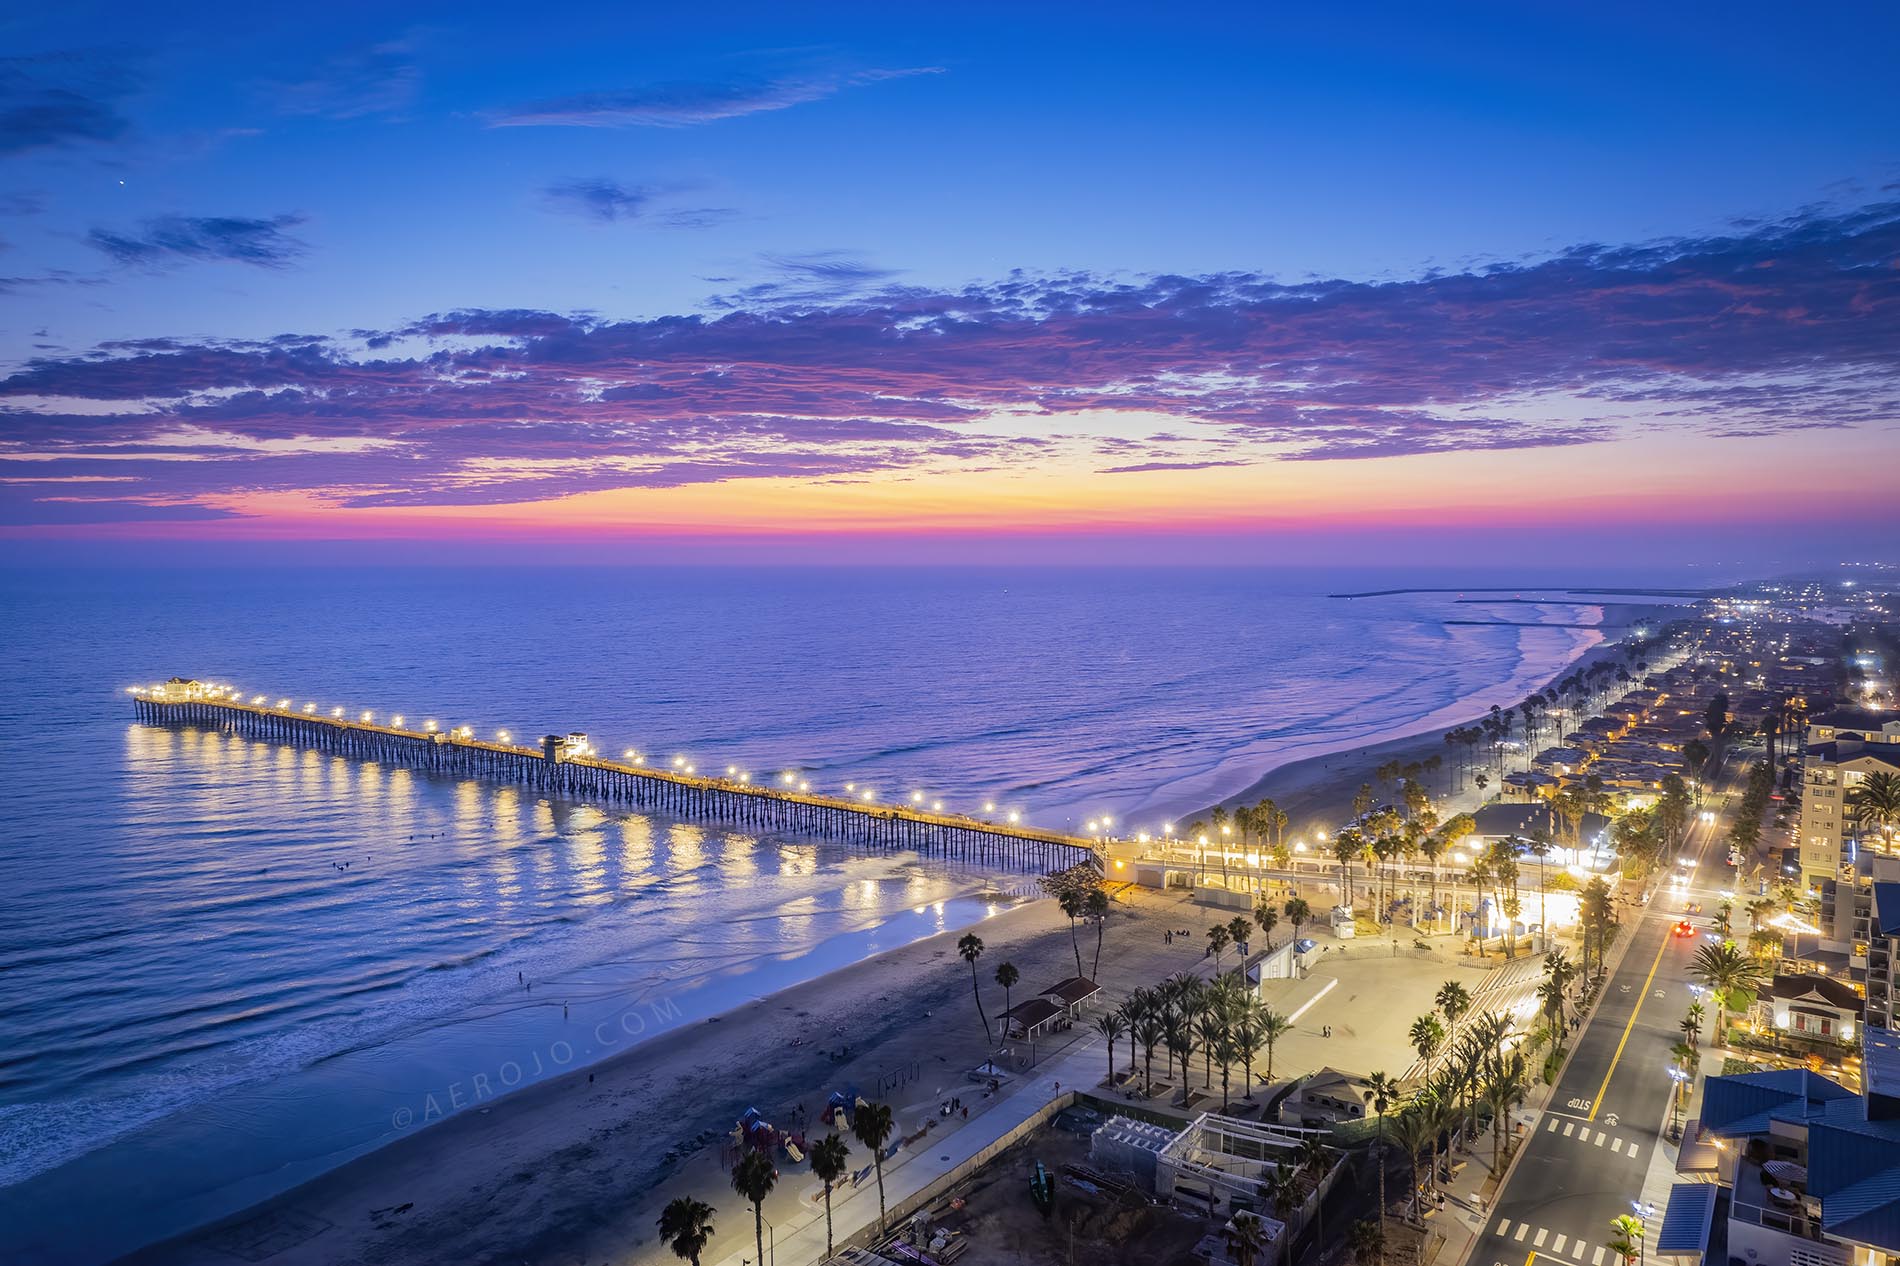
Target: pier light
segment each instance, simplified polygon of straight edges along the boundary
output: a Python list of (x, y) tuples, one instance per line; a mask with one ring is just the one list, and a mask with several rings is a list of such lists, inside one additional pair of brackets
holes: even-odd
[(136, 695), (140, 693), (140, 687), (127, 687), (125, 692), (132, 695)]
[(340, 718), (343, 716), (344, 710), (341, 706), (333, 707), (331, 715), (336, 718)]
[(684, 756), (676, 756), (672, 762), (673, 767), (678, 768), (684, 768), (686, 764)]
[(801, 781), (797, 784), (799, 792), (808, 792), (810, 789), (810, 784), (806, 781)]
[(302, 710), (307, 714), (313, 714), (316, 710), (316, 704), (313, 702), (307, 702)]
[(781, 775), (780, 781), (785, 785), (790, 786), (795, 784), (796, 780), (794, 774), (787, 772)]
[(726, 772), (729, 777), (738, 774), (738, 768), (734, 765), (729, 765)]
[(1316, 831), (1316, 838), (1322, 845), (1326, 842), (1328, 837), (1326, 831)]
[(1164, 837), (1168, 837), (1173, 835), (1175, 828), (1175, 824), (1171, 822), (1164, 824), (1162, 828)]
[(508, 731), (504, 730), (497, 731), (497, 737), (500, 742), (505, 744), (511, 742), (511, 737)]
[(291, 700), (287, 699), (280, 699), (275, 706), (279, 709), (288, 709), (291, 705)]
[(438, 723), (432, 719), (425, 720), (424, 727), (425, 732), (434, 733), (438, 731)]
[(749, 784), (750, 780), (750, 774), (742, 771), (738, 776), (739, 782), (743, 784)]
[(696, 773), (696, 767), (691, 764), (687, 764), (684, 771), (687, 775), (692, 775)]
[(391, 724), (393, 728), (401, 728), (404, 723), (404, 717), (399, 714), (392, 718)]
[(252, 703), (254, 706), (263, 704), (265, 701), (265, 696), (261, 695), (257, 695), (252, 699)]
[(364, 711), (361, 715), (361, 721), (366, 724), (372, 722), (373, 717), (373, 713), (369, 711)]
[(634, 760), (637, 754), (635, 750), (629, 747), (624, 754), (624, 759), (630, 762)]
[(911, 795), (911, 799), (913, 803), (921, 804), (924, 800), (924, 794), (920, 791), (914, 791)]
[(986, 813), (994, 813), (996, 807), (993, 802), (985, 802), (983, 806), (983, 811)]
[(1012, 824), (1020, 822), (1020, 814), (1015, 811), (1010, 811), (1007, 816), (1007, 821)]
[(1146, 832), (1140, 832), (1137, 837), (1137, 841), (1142, 844), (1146, 844), (1150, 842), (1150, 835)]
[(940, 814), (943, 810), (943, 805), (941, 801), (932, 801), (932, 811)]
[(1089, 820), (1086, 824), (1086, 829), (1091, 833), (1097, 832), (1099, 828), (1099, 823), (1095, 820)]
[(860, 793), (860, 797), (863, 801), (868, 802), (872, 801), (874, 797), (874, 793), (871, 789), (867, 788)]
[(856, 792), (856, 784), (853, 782), (848, 782), (844, 784), (844, 789), (848, 792)]
[(636, 765), (644, 765), (645, 761), (643, 756), (636, 755), (633, 759), (633, 763)]

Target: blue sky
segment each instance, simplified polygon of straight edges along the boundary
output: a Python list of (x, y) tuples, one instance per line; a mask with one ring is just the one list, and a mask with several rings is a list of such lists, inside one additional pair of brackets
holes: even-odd
[(246, 340), (396, 331), (430, 313), (525, 310), (633, 321), (853, 303), (875, 292), (948, 294), (1077, 275), (1093, 286), (1172, 275), (1401, 285), (1544, 259), (1581, 247), (1708, 239), (1801, 215), (1840, 215), (1900, 197), (1900, 12), (1889, 7), (1412, 5), (1337, 6), (617, 5), (540, 15), (515, 6), (320, 6), (285, 22), (276, 6), (194, 6), (186, 17), (130, 5), (85, 5), (0, 19), (0, 370), (81, 357), (122, 340)]

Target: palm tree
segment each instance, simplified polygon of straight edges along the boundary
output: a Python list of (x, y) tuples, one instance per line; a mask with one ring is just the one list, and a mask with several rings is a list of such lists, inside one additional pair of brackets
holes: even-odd
[(1230, 940), (1237, 947), (1250, 939), (1254, 926), (1251, 920), (1244, 916), (1237, 915), (1227, 924), (1227, 929)]
[(1419, 1017), (1413, 1022), (1408, 1035), (1414, 1049), (1424, 1063), (1426, 1082), (1431, 1080), (1431, 1055), (1445, 1039), (1445, 1030), (1434, 1014), (1428, 1013)]
[(1133, 1038), (1143, 1047), (1144, 1073), (1144, 1092), (1151, 1096), (1153, 1091), (1152, 1072), (1152, 1059), (1155, 1048), (1163, 1042), (1168, 1033), (1159, 1016), (1154, 1014), (1143, 1014), (1132, 1027)]
[(1900, 775), (1882, 771), (1867, 774), (1850, 794), (1848, 803), (1862, 821), (1873, 824), (1891, 849), (1893, 831), (1896, 824), (1900, 824)]
[(1698, 949), (1690, 965), (1691, 973), (1712, 992), (1717, 1008), (1716, 1040), (1726, 1042), (1726, 1016), (1729, 1006), (1731, 991), (1758, 990), (1766, 978), (1760, 963), (1740, 951), (1732, 944), (1724, 942), (1716, 944), (1705, 944)]
[(1243, 1098), (1250, 1101), (1253, 1097), (1252, 1061), (1260, 1051), (1263, 1039), (1262, 1020), (1264, 1005), (1251, 995), (1242, 1000), (1237, 1010), (1233, 1034), (1235, 1052), (1242, 1061), (1245, 1087)]
[(866, 1103), (856, 1108), (851, 1121), (853, 1135), (873, 1153), (880, 1207), (879, 1229), (882, 1234), (885, 1221), (885, 1193), (882, 1175), (883, 1147), (895, 1127), (891, 1109), (888, 1104)]
[(1293, 1218), (1304, 1202), (1306, 1193), (1297, 1167), (1281, 1163), (1275, 1165), (1263, 1175), (1263, 1194), (1267, 1197), (1284, 1229), (1282, 1235), (1284, 1261), (1290, 1266)]
[(841, 1134), (833, 1133), (818, 1141), (812, 1148), (810, 1155), (812, 1173), (823, 1183), (827, 1231), (827, 1257), (833, 1254), (832, 1215), (832, 1193), (834, 1185), (846, 1174), (848, 1166), (848, 1146)]
[(1200, 1045), (1204, 1058), (1204, 1086), (1211, 1091), (1211, 1064), (1217, 1049), (1228, 1037), (1228, 1025), (1216, 1008), (1210, 1008), (1198, 1016), (1193, 1023), (1192, 1030)]
[(1020, 981), (1020, 972), (1010, 963), (1006, 962), (998, 966), (994, 975), (995, 982), (1005, 990), (1005, 1015), (1010, 1009), (1010, 993), (1014, 985)]
[(1330, 1166), (1330, 1157), (1327, 1148), (1318, 1134), (1309, 1134), (1302, 1137), (1294, 1152), (1294, 1157), (1302, 1173), (1309, 1175), (1315, 1200), (1316, 1237), (1320, 1242), (1324, 1242), (1323, 1215), (1323, 1203), (1318, 1197), (1319, 1187)]
[(1297, 939), (1301, 929), (1311, 918), (1311, 908), (1304, 898), (1294, 897), (1287, 900), (1283, 907), (1283, 911), (1294, 930), (1294, 934)]
[(1280, 918), (1280, 914), (1271, 901), (1263, 896), (1256, 905), (1253, 912), (1254, 920), (1260, 929), (1265, 948), (1271, 951), (1272, 945), (1272, 933)]
[(1106, 1013), (1097, 1017), (1095, 1024), (1097, 1030), (1103, 1037), (1107, 1051), (1109, 1064), (1106, 1084), (1113, 1085), (1115, 1068), (1115, 1044), (1127, 1029), (1127, 1021), (1119, 1011)]
[(984, 942), (973, 933), (966, 933), (957, 943), (958, 954), (969, 964), (971, 970), (973, 992), (986, 1035), (986, 1044), (993, 1040), (991, 1031), (980, 997), (980, 990), (976, 970), (977, 959), (984, 953)]
[(1375, 1071), (1367, 1076), (1366, 1080), (1371, 1106), (1377, 1115), (1377, 1164), (1379, 1200), (1378, 1216), (1382, 1223), (1387, 1208), (1385, 1190), (1385, 1164), (1383, 1155), (1385, 1144), (1385, 1114), (1398, 1095), (1398, 1084), (1383, 1072)]
[(753, 1205), (755, 1213), (755, 1237), (760, 1263), (765, 1261), (763, 1232), (762, 1203), (776, 1185), (778, 1174), (769, 1157), (764, 1152), (748, 1149), (731, 1172), (731, 1183), (735, 1191)]
[(1261, 1251), (1265, 1246), (1265, 1230), (1260, 1218), (1251, 1212), (1244, 1211), (1234, 1215), (1227, 1226), (1225, 1234), (1226, 1247), (1236, 1266), (1255, 1266)]
[(1077, 926), (1077, 921), (1084, 916), (1087, 908), (1087, 897), (1080, 888), (1070, 884), (1057, 893), (1057, 905), (1070, 921), (1073, 949), (1077, 977), (1082, 975)]
[(1421, 1190), (1428, 1171), (1420, 1171), (1420, 1154), (1435, 1141), (1437, 1130), (1437, 1124), (1430, 1109), (1433, 1105), (1430, 1094), (1426, 1094), (1400, 1113), (1394, 1123), (1395, 1137), (1407, 1154), (1411, 1167), (1411, 1184), (1410, 1216), (1417, 1220)]
[(1458, 1021), (1470, 1008), (1472, 1000), (1468, 990), (1458, 981), (1446, 981), (1437, 991), (1434, 1000), (1439, 1012), (1444, 1015), (1449, 1026), (1448, 1039), (1455, 1041)]
[(1352, 860), (1363, 855), (1366, 845), (1366, 839), (1362, 832), (1355, 828), (1345, 828), (1334, 837), (1332, 852), (1340, 865), (1342, 904), (1351, 906), (1353, 897), (1351, 871)]
[(1258, 1023), (1261, 1043), (1267, 1054), (1267, 1066), (1266, 1075), (1269, 1085), (1273, 1080), (1273, 1064), (1275, 1044), (1294, 1025), (1288, 1017), (1263, 1006)]
[(1220, 958), (1229, 943), (1230, 937), (1229, 931), (1225, 925), (1214, 925), (1209, 928), (1207, 935), (1208, 944), (1215, 963), (1215, 971), (1219, 972)]
[(1099, 959), (1102, 948), (1103, 934), (1106, 921), (1110, 912), (1111, 902), (1106, 890), (1098, 885), (1090, 887), (1085, 898), (1084, 915), (1096, 924), (1097, 940), (1091, 967), (1091, 979), (1099, 970)]
[(712, 1220), (715, 1211), (709, 1204), (684, 1196), (672, 1199), (664, 1208), (658, 1222), (659, 1237), (676, 1256), (696, 1266), (700, 1266), (700, 1255), (714, 1232)]
[(1372, 1220), (1364, 1220), (1355, 1223), (1349, 1234), (1349, 1241), (1352, 1248), (1355, 1262), (1360, 1266), (1375, 1266), (1383, 1260), (1384, 1237), (1380, 1222)]

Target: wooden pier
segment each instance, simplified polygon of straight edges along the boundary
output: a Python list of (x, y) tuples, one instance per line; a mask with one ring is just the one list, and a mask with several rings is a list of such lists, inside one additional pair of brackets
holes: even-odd
[(678, 819), (716, 821), (747, 828), (793, 833), (865, 847), (913, 850), (957, 859), (1055, 871), (1084, 861), (1100, 865), (1097, 840), (895, 803), (875, 803), (649, 765), (642, 760), (610, 761), (562, 736), (548, 735), (539, 747), (477, 739), (466, 728), (443, 732), (430, 727), (419, 730), (318, 712), (313, 705), (267, 704), (260, 695), (247, 701), (229, 688), (176, 679), (162, 685), (130, 688), (136, 716), (145, 723), (211, 729), (449, 776), (518, 784), (547, 794), (653, 810)]

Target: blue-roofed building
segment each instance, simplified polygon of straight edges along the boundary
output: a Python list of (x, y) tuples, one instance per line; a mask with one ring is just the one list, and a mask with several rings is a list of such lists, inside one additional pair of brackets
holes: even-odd
[[(1704, 1085), (1700, 1125), (1702, 1138), (1715, 1140), (1718, 1181), (1729, 1189), (1727, 1241), (1728, 1266), (1885, 1266), (1900, 1255), (1900, 1036), (1887, 1029), (1865, 1029), (1865, 1094), (1856, 1094), (1824, 1076), (1798, 1068), (1708, 1078)], [(1673, 1191), (1664, 1227), (1673, 1229), (1672, 1254), (1692, 1255), (1693, 1241), (1707, 1242), (1711, 1203), (1705, 1186), (1685, 1182)]]

